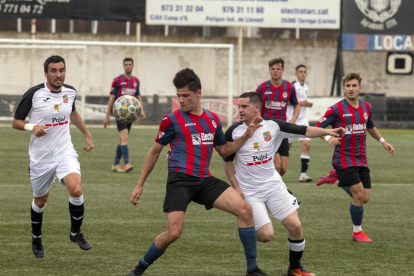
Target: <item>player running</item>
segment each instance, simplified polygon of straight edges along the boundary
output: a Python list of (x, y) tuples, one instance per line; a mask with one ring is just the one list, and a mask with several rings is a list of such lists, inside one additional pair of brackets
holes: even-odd
[(332, 164), (334, 168), (341, 187), (353, 198), (350, 207), (350, 213), (353, 225), (353, 231), (352, 236), (354, 241), (369, 243), (373, 241), (362, 231), (362, 223), (364, 211), (364, 205), (370, 200), (371, 194), (371, 186), (370, 171), (368, 167), (366, 153), (366, 142), (367, 132), (375, 139), (379, 141), (390, 154), (394, 156), (394, 150), (393, 146), (385, 141), (375, 126), (371, 116), (372, 108), (371, 104), (359, 99), (359, 95), (362, 89), (361, 83), (362, 79), (360, 75), (356, 73), (350, 72), (343, 79), (343, 90), (345, 98), (332, 106), (328, 108), (324, 116), (320, 118), (316, 126), (318, 127), (325, 128), (330, 125), (333, 127), (341, 127), (345, 128), (345, 133), (343, 137), (339, 138), (328, 136), (323, 137), (331, 146), (335, 148), (332, 160)]
[(215, 113), (201, 107), (201, 83), (199, 77), (190, 69), (186, 68), (178, 72), (175, 76), (173, 81), (181, 108), (173, 112), (163, 118), (154, 144), (147, 155), (137, 184), (131, 195), (131, 203), (136, 205), (143, 191), (143, 184), (153, 169), (164, 146), (170, 144), (170, 150), (168, 156), (168, 170), (167, 189), (164, 204), (164, 210), (167, 214), (167, 229), (157, 237), (145, 254), (137, 263), (128, 275), (133, 276), (142, 275), (146, 269), (164, 253), (168, 246), (179, 238), (183, 230), (186, 210), (188, 205), (192, 201), (205, 206), (207, 210), (214, 207), (233, 214), (238, 218), (238, 232), (245, 251), (247, 266), (247, 276), (266, 276), (265, 272), (259, 269), (256, 261), (257, 249), (256, 235), (251, 207), (225, 182), (212, 176), (209, 169), (213, 148), (224, 158), (238, 150), (260, 125), (261, 118), (257, 118), (252, 121), (238, 141), (228, 143), (224, 136), (220, 119)]
[[(283, 139), (296, 136), (317, 137), (329, 134), (337, 136), (344, 130), (340, 128), (333, 130), (324, 130), (313, 127), (290, 124), (282, 120), (276, 119), (272, 120), (264, 120), (261, 127), (244, 144), (236, 153), (224, 159), (224, 168), (232, 186), (252, 207), (255, 226), (258, 242), (269, 242), (275, 233), (267, 211), (269, 210), (272, 214), (288, 231), (289, 261), (288, 275), (295, 276), (313, 276), (315, 275), (302, 267), (301, 261), (305, 245), (305, 240), (297, 211), (299, 205), (295, 196), (289, 192), (279, 173), (275, 169), (272, 160), (275, 153)], [(226, 140), (230, 142), (238, 141), (254, 118), (261, 114), (262, 100), (260, 95), (254, 92), (246, 92), (239, 97), (239, 110), (241, 122), (232, 125), (226, 132)], [(232, 163), (235, 158), (236, 166)]]
[[(77, 154), (72, 143), (68, 124), (72, 122), (86, 137), (87, 146), (82, 148), (88, 152), (94, 148), (92, 137), (75, 107), (76, 91), (72, 86), (64, 84), (66, 71), (65, 62), (61, 56), (50, 56), (44, 63), (44, 74), (46, 78), (46, 82), (31, 88), (24, 94), (17, 108), (12, 125), (14, 129), (31, 131), (31, 138), (29, 148), (30, 162), (29, 171), (34, 198), (32, 202), (31, 213), (32, 237), (32, 251), (37, 258), (41, 258), (45, 255), (42, 240), (42, 232), (43, 212), (47, 203), (50, 187), (54, 181), (56, 175), (59, 181), (69, 190), (69, 210), (71, 219), (70, 240), (77, 243), (82, 250), (89, 250), (92, 246), (83, 236), (80, 229), (82, 225), (84, 214), (84, 200), (82, 192), (80, 167)], [(28, 115), (29, 123), (24, 122)]]

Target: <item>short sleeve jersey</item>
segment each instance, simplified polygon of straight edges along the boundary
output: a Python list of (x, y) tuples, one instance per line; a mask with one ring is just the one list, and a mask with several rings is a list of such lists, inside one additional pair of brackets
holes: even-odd
[(29, 150), (30, 160), (35, 163), (40, 162), (54, 162), (56, 158), (70, 151), (74, 151), (69, 129), (70, 117), (71, 113), (76, 109), (75, 106), (76, 90), (71, 86), (63, 84), (60, 92), (51, 92), (45, 83), (31, 88), (24, 94), (16, 110), (14, 117), (15, 119), (24, 120), (29, 116), (29, 124), (44, 125), (48, 127), (47, 134), (41, 137), (36, 137), (32, 132)]
[[(292, 84), (294, 86), (298, 102), (301, 102), (307, 100), (309, 88), (307, 84), (302, 85), (301, 83), (297, 81), (293, 81)], [(300, 112), (297, 121), (301, 121), (307, 119), (306, 116), (306, 107), (304, 106), (300, 106)], [(293, 116), (294, 111), (294, 107), (292, 105), (288, 105), (287, 110), (287, 120), (289, 121)]]
[(330, 125), (334, 128), (338, 127), (342, 127), (346, 130), (345, 134), (341, 139), (341, 143), (335, 147), (335, 148), (332, 160), (333, 167), (337, 169), (344, 169), (350, 167), (367, 167), (366, 146), (367, 128), (371, 128), (375, 127), (374, 123), (371, 116), (372, 106), (367, 102), (360, 100), (358, 108), (356, 108), (351, 105), (344, 99), (328, 108), (324, 116), (320, 118), (316, 125), (318, 127), (325, 128)]
[(135, 97), (140, 96), (140, 92), (139, 88), (140, 84), (139, 79), (133, 76), (129, 79), (125, 78), (124, 74), (119, 76), (113, 79), (110, 92), (110, 95), (114, 95), (116, 99), (121, 96), (128, 95), (133, 96)]
[(222, 129), (222, 125), (218, 116), (213, 112), (203, 109), (203, 113), (199, 116), (178, 109), (163, 118), (155, 142), (164, 145), (170, 144), (170, 150), (168, 154), (168, 168), (169, 172), (179, 172), (198, 177), (211, 177), (209, 167), (214, 148), (214, 146), (220, 146), (226, 144), (226, 140)]
[[(274, 120), (264, 120), (261, 127), (255, 131), (254, 135), (234, 154), (223, 159), (228, 162), (236, 160), (236, 178), (243, 192), (247, 195), (257, 195), (262, 192), (266, 193), (268, 187), (282, 182), (280, 174), (275, 170), (273, 158), (283, 139), (292, 137), (303, 136), (306, 134), (307, 126), (300, 126), (288, 123), (279, 119)], [(226, 132), (225, 136), (227, 141), (234, 141), (238, 139), (243, 135), (247, 128), (246, 124), (241, 122), (232, 125)]]
[(286, 121), (286, 113), (288, 102), (294, 106), (298, 104), (298, 101), (296, 96), (296, 92), (294, 86), (290, 82), (283, 80), (282, 84), (278, 87), (273, 86), (269, 80), (261, 84), (257, 87), (256, 92), (262, 96), (263, 102), (262, 110), (261, 114), (263, 118), (276, 119), (280, 119)]

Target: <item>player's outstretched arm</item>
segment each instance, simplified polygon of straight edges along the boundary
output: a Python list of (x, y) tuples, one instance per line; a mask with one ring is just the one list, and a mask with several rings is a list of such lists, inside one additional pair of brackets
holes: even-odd
[(21, 130), (25, 131), (24, 130), (33, 132), (33, 134), (37, 137), (41, 137), (47, 134), (47, 129), (50, 128), (43, 125), (38, 125), (26, 123), (24, 120), (16, 119), (14, 119), (12, 123), (12, 126), (14, 129)]
[(110, 97), (108, 101), (107, 111), (104, 119), (103, 124), (104, 128), (106, 128), (110, 123), (110, 113), (112, 109), (113, 104), (115, 101), (115, 95), (110, 95)]
[(131, 194), (130, 202), (135, 206), (136, 206), (140, 197), (142, 193), (144, 184), (147, 178), (152, 171), (155, 165), (164, 146), (156, 142), (154, 144), (147, 154), (140, 174), (139, 179), (134, 189)]
[(341, 127), (333, 129), (326, 129), (315, 127), (309, 126), (308, 128), (307, 126), (306, 137), (313, 138), (325, 136), (329, 135), (332, 136), (339, 138), (341, 137), (344, 132), (345, 134), (345, 129)]
[(77, 111), (78, 110), (75, 110), (71, 113), (70, 118), (71, 122), (86, 136), (86, 141), (88, 145), (89, 146), (83, 146), (83, 149), (88, 152), (92, 150), (94, 147), (92, 136), (88, 130), (84, 122)]
[(392, 157), (394, 154), (394, 149), (392, 145), (385, 141), (385, 140), (381, 135), (376, 127), (372, 127), (374, 128), (368, 128), (367, 130), (372, 137), (382, 143), (383, 147), (391, 154)]
[(256, 130), (260, 127), (261, 127), (261, 122), (264, 120), (260, 117), (255, 117), (249, 125), (246, 131), (241, 137), (236, 140), (232, 142), (228, 142), (225, 144), (221, 146), (215, 146), (216, 151), (218, 152), (221, 157), (226, 157), (234, 153), (240, 149), (250, 137), (252, 137)]
[(235, 169), (233, 161), (224, 161), (224, 169), (228, 179), (229, 179), (230, 182), (232, 187), (238, 192), (243, 199), (244, 199), (244, 194), (239, 185), (235, 176)]

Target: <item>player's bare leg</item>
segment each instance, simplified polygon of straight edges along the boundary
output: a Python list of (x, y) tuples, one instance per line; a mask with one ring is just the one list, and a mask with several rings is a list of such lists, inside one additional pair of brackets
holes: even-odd
[(247, 264), (247, 276), (267, 276), (260, 268), (259, 270), (256, 259), (257, 257), (257, 241), (256, 232), (254, 226), (253, 214), (251, 206), (241, 198), (239, 194), (233, 188), (228, 188), (217, 198), (213, 205), (213, 207), (217, 208), (224, 211), (234, 214), (238, 219), (239, 232), (239, 236), (243, 245), (245, 253)]
[(82, 192), (81, 181), (81, 176), (77, 173), (70, 173), (62, 179), (67, 188), (70, 196), (69, 201), (69, 210), (71, 218), (71, 227), (70, 240), (77, 243), (82, 250), (88, 250), (92, 248), (92, 245), (86, 240), (81, 232), (81, 228), (83, 220), (84, 214), (84, 201)]
[(41, 232), (43, 217), (43, 211), (46, 206), (48, 197), (49, 195), (49, 191), (47, 194), (41, 197), (34, 197), (32, 202), (31, 213), (32, 235), (32, 250), (34, 255), (38, 258), (44, 258), (44, 250), (41, 237), (42, 232)]
[(297, 211), (296, 210), (280, 222), (288, 231), (289, 258), (290, 263), (287, 274), (292, 276), (299, 275), (310, 276), (314, 276), (314, 274), (304, 269), (301, 264), (301, 260), (303, 255), (303, 253), (305, 246), (305, 241), (302, 228), (301, 223), (299, 219)]
[[(353, 240), (358, 242), (371, 243), (372, 241), (362, 230), (362, 224), (364, 209), (364, 203), (368, 202), (371, 194), (369, 189), (364, 189), (362, 182), (359, 183), (348, 187), (348, 188), (352, 195), (352, 202), (350, 207), (350, 211), (351, 217), (353, 224)], [(365, 196), (368, 196), (366, 201)]]
[(272, 223), (268, 223), (257, 229), (256, 233), (257, 235), (257, 241), (265, 243), (271, 241), (274, 235), (274, 229)]
[(281, 162), (280, 170), (279, 172), (282, 177), (286, 172), (287, 172), (289, 163), (289, 156), (282, 156), (281, 154), (280, 158)]

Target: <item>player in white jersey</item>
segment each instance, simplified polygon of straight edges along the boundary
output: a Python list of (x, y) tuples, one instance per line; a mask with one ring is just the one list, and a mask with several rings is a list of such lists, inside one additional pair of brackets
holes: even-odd
[[(313, 276), (314, 274), (307, 271), (301, 266), (301, 260), (305, 246), (305, 241), (300, 221), (298, 217), (297, 208), (299, 208), (298, 202), (295, 196), (289, 192), (280, 175), (275, 168), (272, 158), (279, 147), (283, 139), (299, 135), (309, 137), (320, 137), (326, 135), (315, 127), (303, 126), (288, 123), (280, 119), (264, 120), (261, 127), (255, 131), (254, 135), (234, 154), (224, 159), (224, 168), (232, 186), (252, 207), (255, 226), (258, 242), (268, 242), (272, 239), (274, 232), (267, 210), (288, 230), (289, 263), (288, 275), (294, 275)], [(256, 92), (246, 92), (241, 95), (238, 103), (241, 122), (232, 125), (226, 132), (226, 140), (235, 141), (242, 135), (253, 118), (260, 116), (262, 105), (262, 97)], [(339, 128), (328, 131), (334, 136), (338, 136), (344, 129)], [(236, 166), (232, 163), (235, 158)]]
[[(297, 77), (297, 81), (291, 82), (294, 86), (298, 100), (298, 104), (300, 107), (300, 112), (298, 117), (295, 123), (299, 125), (309, 126), (309, 121), (306, 115), (306, 108), (310, 108), (314, 104), (308, 101), (307, 100), (309, 88), (305, 82), (307, 75), (307, 67), (304, 65), (297, 65), (295, 74)], [(308, 176), (306, 172), (308, 168), (310, 160), (310, 138), (301, 138), (297, 138), (301, 142), (302, 148), (301, 157), (301, 174), (299, 178), (299, 182), (308, 182), (312, 181), (312, 178)], [(289, 105), (287, 109), (287, 121), (290, 121), (293, 116), (294, 107)], [(289, 138), (289, 150), (291, 147), (293, 142), (296, 138)]]
[[(92, 137), (75, 107), (76, 91), (73, 87), (64, 84), (66, 70), (64, 58), (57, 56), (50, 56), (44, 63), (44, 74), (46, 78), (46, 82), (31, 88), (24, 94), (16, 110), (12, 125), (14, 129), (31, 131), (31, 138), (29, 147), (30, 165), (30, 180), (32, 185), (33, 197), (31, 212), (32, 236), (32, 250), (35, 256), (41, 258), (45, 255), (41, 237), (41, 230), (43, 218), (43, 211), (46, 205), (49, 194), (49, 190), (56, 177), (68, 190), (70, 196), (69, 201), (69, 210), (71, 217), (70, 241), (77, 243), (82, 250), (89, 250), (92, 246), (84, 237), (80, 230), (84, 214), (84, 201), (81, 186), (80, 166), (77, 153), (72, 145), (69, 127), (71, 121), (86, 137), (87, 146), (82, 147), (88, 153), (94, 146)], [(28, 115), (29, 123), (24, 122)]]

